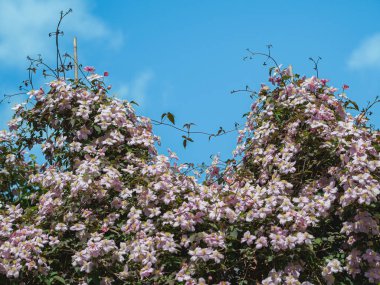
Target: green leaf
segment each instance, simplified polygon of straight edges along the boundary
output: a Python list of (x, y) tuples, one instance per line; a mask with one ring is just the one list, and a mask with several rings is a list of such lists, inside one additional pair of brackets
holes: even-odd
[(220, 127), (216, 135), (217, 136), (218, 136), (223, 133), (225, 133), (225, 130), (221, 127)]
[(170, 122), (174, 125), (175, 125), (175, 119), (173, 114), (169, 112), (168, 111), (167, 116)]
[(269, 76), (272, 76), (272, 73), (275, 67), (274, 66), (270, 68), (269, 69)]
[(67, 284), (64, 278), (61, 277), (57, 275), (53, 277), (52, 280), (55, 280), (61, 283), (62, 284)]
[(355, 110), (359, 111), (359, 107), (356, 102), (355, 102), (351, 100), (348, 101), (353, 105)]
[(187, 123), (183, 125), (183, 128), (185, 128), (189, 131), (192, 125), (196, 125), (193, 123)]
[(313, 243), (317, 245), (320, 245), (322, 243), (322, 239), (321, 238), (317, 238), (313, 240)]
[(95, 125), (93, 126), (95, 130), (97, 133), (101, 133), (101, 128), (97, 125)]
[(230, 233), (230, 237), (236, 240), (238, 236), (238, 232), (237, 229), (235, 229)]

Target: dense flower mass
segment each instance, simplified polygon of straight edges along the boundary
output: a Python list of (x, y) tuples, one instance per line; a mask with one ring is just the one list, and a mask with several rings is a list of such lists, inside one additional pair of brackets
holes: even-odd
[[(364, 114), (353, 116), (345, 111), (353, 102), (342, 96), (338, 96), (337, 89), (327, 85), (327, 80), (316, 78), (301, 78), (289, 69), (275, 69), (269, 80), (275, 87), (263, 85), (248, 115), (244, 129), (240, 131), (234, 156), (222, 169), (218, 156), (214, 159), (202, 184), (182, 171), (185, 166), (176, 164), (177, 156), (170, 151), (168, 156), (158, 154), (154, 144), (159, 139), (153, 135), (150, 120), (136, 115), (130, 103), (110, 97), (100, 75), (94, 74), (94, 67), (88, 67), (90, 87), (79, 81), (57, 80), (50, 83), (48, 92), (42, 89), (30, 91), (28, 102), (16, 106), (14, 118), (9, 122), (9, 131), (0, 131), (0, 185), (1, 193), (0, 224), (0, 284), (268, 284), (375, 284), (380, 282), (379, 198), (380, 190), (379, 133), (366, 127)], [(40, 166), (28, 151), (40, 145), (44, 161)]]

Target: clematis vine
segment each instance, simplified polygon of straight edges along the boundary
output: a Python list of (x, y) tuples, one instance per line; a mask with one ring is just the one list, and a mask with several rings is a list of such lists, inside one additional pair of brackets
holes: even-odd
[[(89, 82), (59, 79), (49, 83), (47, 89), (30, 90), (28, 101), (15, 107), (9, 130), (0, 132), (0, 187), (1, 191), (0, 226), (0, 284), (147, 284), (376, 284), (380, 282), (379, 204), (380, 184), (380, 133), (365, 125), (366, 118), (350, 114), (347, 107), (353, 104), (325, 79), (300, 77), (286, 68), (274, 68), (269, 80), (273, 87), (262, 85), (257, 98), (252, 104), (244, 128), (240, 130), (233, 156), (225, 165), (215, 155), (203, 182), (183, 170), (177, 155), (169, 150), (168, 155), (159, 154), (155, 145), (160, 139), (153, 134), (150, 119), (136, 115), (131, 103), (113, 98), (103, 76), (95, 74), (95, 67), (86, 67)], [(43, 164), (38, 164), (29, 151), (41, 147)]]

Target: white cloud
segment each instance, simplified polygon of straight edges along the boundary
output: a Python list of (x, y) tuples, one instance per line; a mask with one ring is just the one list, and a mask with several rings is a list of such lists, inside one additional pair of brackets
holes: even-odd
[(58, 21), (60, 11), (67, 11), (70, 7), (74, 11), (63, 20), (62, 29), (66, 35), (60, 40), (71, 44), (71, 39), (75, 34), (79, 39), (79, 45), (82, 40), (85, 41), (104, 39), (108, 39), (110, 48), (117, 48), (121, 46), (123, 41), (123, 36), (121, 31), (113, 31), (104, 23), (91, 13), (90, 3), (84, 0), (67, 0), (63, 1), (53, 0), (0, 0), (0, 63), (19, 66), (21, 64), (25, 65), (25, 58), (27, 55), (34, 56), (40, 53), (46, 58), (54, 55), (55, 44), (53, 39), (48, 39), (48, 34), (54, 30)]
[(129, 89), (129, 85), (127, 84), (125, 85), (121, 85), (115, 93), (116, 93), (115, 95), (119, 98), (124, 100), (128, 99)]
[(117, 96), (122, 99), (126, 99), (130, 101), (133, 101), (137, 102), (142, 108), (145, 104), (146, 94), (150, 83), (154, 76), (154, 73), (150, 70), (145, 70), (145, 71), (141, 73), (129, 84), (121, 85), (117, 91), (116, 92), (116, 96)]
[(352, 52), (350, 57), (348, 61), (348, 66), (353, 69), (359, 69), (375, 67), (380, 67), (380, 32), (367, 39), (363, 41), (359, 47)]

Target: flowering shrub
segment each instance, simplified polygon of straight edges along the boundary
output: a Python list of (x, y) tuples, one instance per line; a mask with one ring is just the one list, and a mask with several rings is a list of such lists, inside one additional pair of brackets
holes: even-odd
[[(379, 215), (379, 134), (365, 126), (364, 115), (354, 117), (345, 111), (353, 104), (348, 98), (335, 96), (337, 89), (327, 86), (326, 80), (293, 76), (289, 69), (277, 69), (270, 79), (275, 88), (263, 85), (247, 117), (245, 128), (240, 132), (234, 158), (221, 170), (217, 156), (209, 168), (204, 182), (200, 183), (192, 176), (183, 174), (184, 165), (179, 165), (175, 154), (159, 155), (154, 145), (158, 138), (153, 135), (150, 120), (136, 115), (130, 103), (110, 97), (100, 75), (92, 74), (88, 77), (90, 85), (70, 80), (58, 80), (50, 82), (48, 91), (32, 89), (27, 103), (16, 106), (14, 118), (9, 122), (10, 132), (0, 132), (0, 181), (2, 205), (0, 212), (0, 284), (276, 284), (367, 284), (380, 282)], [(28, 158), (27, 151), (40, 145), (46, 163), (38, 166), (34, 157)]]

